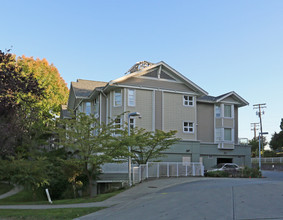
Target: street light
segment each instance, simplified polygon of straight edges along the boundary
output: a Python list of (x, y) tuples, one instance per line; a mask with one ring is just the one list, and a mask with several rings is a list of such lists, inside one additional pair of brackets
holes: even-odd
[[(128, 159), (128, 172), (129, 184), (130, 188), (132, 186), (131, 173), (131, 164), (132, 162), (131, 157), (130, 153), (131, 155), (131, 146), (128, 146), (128, 150), (129, 154)], [(138, 112), (134, 112), (132, 113), (128, 113), (128, 136), (130, 136), (130, 118), (133, 117), (137, 117), (135, 116), (141, 117), (140, 113)]]

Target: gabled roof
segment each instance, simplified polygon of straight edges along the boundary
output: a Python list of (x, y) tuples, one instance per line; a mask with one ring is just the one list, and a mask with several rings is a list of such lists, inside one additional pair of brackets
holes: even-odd
[[(126, 80), (132, 77), (142, 76), (143, 75), (147, 73), (148, 73), (149, 70), (159, 67), (165, 67), (171, 71), (175, 76), (175, 77), (179, 79), (185, 84), (192, 88), (196, 91), (202, 95), (207, 95), (208, 93), (200, 87), (187, 78), (183, 75), (170, 66), (166, 63), (162, 61), (159, 61), (161, 62), (155, 64), (144, 61), (140, 62), (139, 62), (130, 69), (127, 73), (130, 73), (126, 75), (117, 79), (111, 81), (107, 84), (110, 86), (116, 83), (118, 83)], [(145, 65), (143, 66), (138, 64), (142, 63), (145, 63), (149, 65)], [(133, 70), (137, 70), (135, 72), (131, 71)], [(138, 67), (135, 66), (138, 65)]]
[(108, 82), (95, 81), (79, 79), (78, 78), (77, 82), (71, 82), (71, 86), (73, 89), (74, 93), (77, 99), (78, 98), (86, 98), (90, 95), (93, 90), (100, 87), (104, 87), (107, 83)]
[(199, 98), (198, 99), (197, 101), (203, 102), (218, 103), (222, 102), (229, 97), (231, 97), (235, 99), (236, 101), (238, 106), (240, 107), (244, 106), (249, 105), (249, 103), (235, 92), (233, 91), (226, 93), (222, 95), (214, 97), (215, 96), (203, 96)]

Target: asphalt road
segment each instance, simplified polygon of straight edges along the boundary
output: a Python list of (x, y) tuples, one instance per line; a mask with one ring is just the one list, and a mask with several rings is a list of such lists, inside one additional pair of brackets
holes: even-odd
[(92, 219), (99, 220), (101, 219), (106, 220), (134, 220), (178, 219), (195, 220), (272, 220), (283, 219), (283, 172), (264, 171), (263, 174), (266, 178), (258, 179), (233, 179), (235, 178), (215, 179), (203, 178), (203, 179), (191, 182), (187, 182), (158, 190), (148, 194), (138, 196), (130, 200), (92, 214), (79, 218), (82, 220)]

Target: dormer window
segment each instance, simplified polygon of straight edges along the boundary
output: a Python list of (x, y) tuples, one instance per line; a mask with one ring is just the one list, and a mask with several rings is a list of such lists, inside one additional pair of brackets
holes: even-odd
[(183, 105), (186, 106), (193, 106), (194, 104), (194, 97), (192, 96), (184, 95), (183, 98)]

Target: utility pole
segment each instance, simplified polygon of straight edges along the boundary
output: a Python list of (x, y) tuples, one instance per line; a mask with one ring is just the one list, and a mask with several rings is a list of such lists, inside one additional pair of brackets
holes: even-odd
[(256, 140), (256, 130), (258, 130), (259, 123), (251, 123), (251, 130), (254, 131), (254, 140)]
[(260, 121), (260, 125), (259, 142), (259, 170), (261, 170), (261, 147), (263, 150), (263, 138), (262, 134), (263, 136), (262, 127), (262, 119), (261, 117), (264, 113), (263, 108), (266, 108), (266, 104), (264, 103), (262, 104), (257, 104), (253, 105), (253, 109), (257, 109), (258, 111), (256, 113), (259, 117)]

